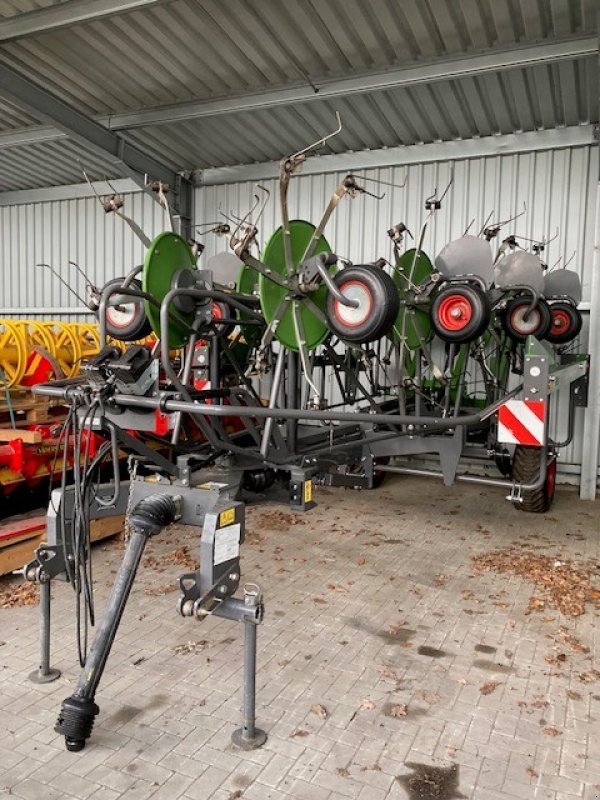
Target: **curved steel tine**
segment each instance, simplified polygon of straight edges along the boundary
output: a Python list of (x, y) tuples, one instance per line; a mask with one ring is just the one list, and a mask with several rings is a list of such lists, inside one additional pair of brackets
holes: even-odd
[(199, 234), (208, 233), (212, 232), (215, 228), (222, 224), (217, 221), (206, 223), (200, 225), (195, 225), (194, 228)]
[(466, 236), (471, 227), (474, 223), (475, 222), (475, 218), (472, 218), (470, 222), (468, 224), (463, 234), (463, 237)]
[(341, 132), (342, 128), (342, 124), (340, 115), (338, 111), (335, 111), (336, 121), (336, 129), (332, 132), (322, 137), (310, 145), (283, 159), (284, 162), (290, 162), (292, 163), (308, 153), (324, 145), (327, 141)]
[(260, 184), (256, 184), (257, 189), (263, 192), (263, 202), (258, 213), (254, 224), (256, 226), (258, 222), (261, 218), (264, 212), (270, 197), (270, 190), (264, 186)]
[(84, 306), (88, 307), (87, 301), (76, 291), (72, 287), (67, 281), (66, 282), (57, 270), (56, 270), (50, 265), (46, 263), (38, 263), (34, 266), (47, 268), (73, 295), (75, 295), (78, 299)]
[[(519, 218), (525, 214), (527, 210), (526, 204), (527, 203), (523, 202), (523, 210), (516, 214), (503, 221), (498, 222), (497, 225), (501, 227), (509, 223), (514, 221)], [(520, 237), (521, 239), (525, 239), (525, 237)], [(532, 239), (528, 241), (533, 241)]]
[(97, 200), (104, 210), (104, 203), (99, 193), (97, 192), (95, 187), (89, 177), (80, 159), (78, 161), (80, 168), (85, 180), (91, 189)]
[(494, 212), (493, 208), (491, 212), (490, 212), (485, 220), (483, 225), (478, 234), (478, 237), (482, 235), (485, 231), (488, 226), (488, 224), (493, 216)]
[(87, 275), (84, 271), (75, 261), (69, 260), (69, 264), (75, 267), (76, 269), (90, 287), (94, 289), (95, 287), (89, 279)]
[(562, 269), (566, 269), (569, 264), (573, 261), (576, 255), (577, 250), (574, 250), (570, 258), (567, 260), (562, 268)]
[(442, 194), (438, 199), (438, 202), (441, 203), (445, 197), (454, 181), (454, 167), (451, 168), (450, 178), (448, 183)]
[(400, 184), (398, 184), (380, 179), (364, 176), (360, 176), (361, 181), (370, 181), (379, 184), (396, 188), (404, 188), (407, 182), (408, 178), (408, 172), (405, 173), (404, 181)]

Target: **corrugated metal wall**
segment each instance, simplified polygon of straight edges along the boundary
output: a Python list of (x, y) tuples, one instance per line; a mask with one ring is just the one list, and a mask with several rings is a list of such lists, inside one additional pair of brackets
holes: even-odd
[[(96, 285), (101, 286), (110, 278), (124, 274), (143, 259), (144, 249), (142, 244), (121, 219), (104, 213), (95, 198), (87, 198), (4, 207), (0, 208), (0, 257), (1, 283), (0, 316), (33, 316), (36, 308), (45, 317), (61, 318), (70, 310), (74, 312), (81, 308), (76, 296), (45, 268), (35, 266), (39, 263), (50, 264), (80, 296), (85, 294), (85, 283), (69, 261), (76, 261)], [(164, 225), (162, 208), (146, 194), (125, 195), (125, 211), (151, 236), (161, 231)]]
[[(473, 230), (477, 231), (492, 210), (496, 219), (505, 219), (527, 204), (527, 213), (513, 226), (517, 234), (531, 238), (560, 233), (545, 254), (551, 266), (560, 257), (567, 259), (577, 253), (570, 266), (580, 272), (584, 288), (584, 303), (589, 303), (594, 234), (598, 149), (592, 146), (567, 149), (372, 170), (356, 174), (399, 184), (409, 178), (404, 189), (365, 184), (375, 193), (386, 192), (382, 201), (366, 196), (343, 200), (325, 230), (335, 252), (356, 262), (391, 256), (391, 244), (385, 232), (392, 225), (403, 220), (416, 236), (422, 219), (423, 199), (437, 188), (441, 191), (454, 170), (454, 183), (426, 235), (425, 249), (435, 255), (447, 241), (460, 236), (473, 218)], [(34, 264), (45, 261), (58, 269), (82, 295), (84, 283), (67, 261), (76, 260), (99, 286), (113, 276), (123, 275), (143, 258), (143, 246), (120, 219), (106, 216), (94, 198), (0, 208), (0, 266), (2, 278), (1, 316), (12, 310), (12, 316), (60, 317), (79, 308), (77, 301), (55, 278)], [(290, 187), (291, 216), (316, 222), (343, 175), (330, 173), (294, 178)], [(196, 223), (218, 220), (219, 212), (240, 214), (248, 208), (255, 189), (252, 182), (202, 188), (196, 191)], [(151, 237), (164, 228), (164, 215), (158, 204), (144, 194), (125, 195), (125, 210)], [(276, 181), (263, 182), (272, 195), (259, 226), (262, 241), (280, 224)], [(581, 460), (582, 423), (580, 419), (574, 443), (563, 451), (562, 462), (567, 470), (575, 471)], [(205, 238), (207, 257), (227, 248), (226, 240), (211, 236)], [(582, 336), (582, 348), (587, 345), (587, 321)]]

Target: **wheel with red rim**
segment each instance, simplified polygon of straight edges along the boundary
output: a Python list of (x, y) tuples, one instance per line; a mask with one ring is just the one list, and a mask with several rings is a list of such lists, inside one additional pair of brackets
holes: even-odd
[[(523, 491), (521, 501), (514, 505), (519, 510), (534, 513), (544, 513), (550, 509), (554, 499), (555, 493), (557, 464), (555, 456), (551, 456), (547, 462), (545, 482), (536, 490)], [(515, 450), (513, 461), (512, 476), (515, 483), (528, 484), (534, 483), (540, 472), (541, 452), (539, 447), (518, 445)]]
[(458, 343), (468, 343), (480, 336), (488, 326), (491, 313), (488, 298), (478, 286), (466, 284), (447, 285), (440, 290), (433, 301), (431, 309), (431, 321), (437, 335), (445, 342)]
[(582, 314), (573, 306), (567, 302), (560, 301), (550, 304), (551, 323), (550, 327), (544, 338), (548, 341), (554, 344), (565, 344), (572, 341), (579, 335), (582, 325)]
[[(124, 342), (135, 341), (144, 338), (150, 334), (152, 329), (145, 312), (143, 301), (134, 299), (126, 295), (120, 295), (116, 292), (110, 296), (106, 310), (106, 330), (109, 337)], [(125, 278), (117, 278), (110, 281), (103, 287), (103, 291), (108, 287), (120, 287)], [(130, 288), (141, 291), (142, 283), (135, 279), (129, 283)]]
[(336, 274), (333, 279), (343, 295), (353, 302), (352, 306), (343, 304), (329, 292), (327, 300), (327, 318), (332, 331), (343, 340), (354, 343), (366, 343), (385, 336), (391, 330), (399, 310), (399, 295), (391, 277), (381, 269), (365, 265), (346, 267)]
[(531, 300), (527, 297), (516, 297), (508, 303), (501, 319), (503, 327), (509, 337), (515, 341), (524, 342), (528, 336), (532, 335), (539, 339), (545, 338), (550, 328), (551, 322), (550, 308), (544, 300), (540, 299), (534, 308), (530, 312)]
[(223, 335), (229, 333), (235, 326), (236, 322), (219, 322), (219, 320), (226, 319), (233, 319), (235, 316), (235, 310), (224, 302), (214, 301), (211, 308), (212, 312), (212, 321), (217, 335)]

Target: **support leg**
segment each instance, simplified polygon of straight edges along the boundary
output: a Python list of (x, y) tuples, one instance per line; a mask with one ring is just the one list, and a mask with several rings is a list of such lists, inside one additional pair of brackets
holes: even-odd
[(49, 577), (45, 577), (42, 572), (40, 579), (40, 596), (39, 609), (40, 631), (40, 664), (37, 670), (36, 670), (29, 675), (29, 680), (40, 684), (52, 682), (59, 678), (61, 674), (60, 670), (56, 669), (50, 667), (50, 637), (51, 615), (51, 581)]
[(232, 736), (232, 742), (241, 749), (250, 750), (259, 748), (267, 741), (267, 733), (255, 727), (256, 659), (257, 624), (247, 618), (244, 622), (245, 633), (244, 638), (244, 674), (243, 727), (235, 731)]

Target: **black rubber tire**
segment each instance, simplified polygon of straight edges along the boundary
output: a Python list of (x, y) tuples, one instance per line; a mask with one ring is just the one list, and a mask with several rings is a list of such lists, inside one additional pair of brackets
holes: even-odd
[(213, 301), (212, 306), (213, 323), (216, 333), (220, 336), (227, 335), (235, 328), (236, 324), (235, 322), (228, 322), (220, 323), (218, 320), (222, 318), (234, 319), (236, 315), (235, 309), (222, 301)]
[[(483, 334), (489, 324), (491, 316), (491, 306), (487, 296), (477, 285), (463, 284), (445, 285), (436, 295), (431, 306), (431, 321), (437, 336), (445, 342), (462, 344), (473, 341)], [(461, 298), (463, 305), (470, 309), (470, 317), (468, 321), (462, 328), (452, 329), (446, 320), (447, 316), (446, 308), (453, 298)]]
[[(125, 342), (129, 342), (139, 340), (144, 338), (152, 332), (152, 328), (145, 312), (143, 301), (131, 298), (127, 298), (127, 303), (122, 304), (128, 306), (132, 305), (135, 309), (135, 313), (129, 322), (123, 325), (118, 324), (110, 318), (110, 308), (107, 308), (106, 323), (106, 331), (109, 336), (114, 339)], [(107, 282), (102, 290), (109, 286), (121, 286), (125, 278), (117, 278)], [(142, 291), (142, 283), (135, 279), (130, 282), (130, 288)], [(115, 298), (117, 295), (112, 295), (111, 300)]]
[(526, 332), (519, 328), (515, 320), (515, 315), (524, 309), (528, 308), (531, 302), (530, 297), (518, 297), (510, 300), (501, 316), (502, 325), (506, 333), (513, 341), (522, 342), (526, 340), (528, 335), (534, 335), (537, 339), (541, 339), (545, 338), (550, 328), (552, 319), (549, 307), (545, 300), (540, 299), (531, 314), (538, 316), (539, 320), (537, 326)]
[(544, 338), (552, 344), (565, 344), (574, 340), (580, 333), (583, 321), (581, 313), (570, 303), (562, 301), (558, 301), (550, 304), (551, 324), (549, 329)]
[[(545, 513), (551, 508), (555, 494), (556, 459), (552, 458), (548, 463), (546, 479), (543, 485), (537, 490), (523, 492), (522, 501), (514, 505), (519, 510), (531, 513)], [(527, 484), (534, 481), (539, 474), (540, 464), (540, 447), (517, 445), (513, 459), (512, 478), (517, 483)]]
[[(399, 311), (400, 300), (398, 291), (390, 275), (379, 268), (366, 265), (358, 265), (345, 268), (334, 275), (333, 280), (343, 293), (352, 283), (365, 300), (357, 310), (342, 305), (329, 292), (327, 300), (327, 318), (332, 331), (342, 340), (353, 343), (366, 343), (385, 337), (392, 328)], [(355, 321), (349, 322), (352, 312), (359, 312)]]

